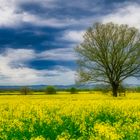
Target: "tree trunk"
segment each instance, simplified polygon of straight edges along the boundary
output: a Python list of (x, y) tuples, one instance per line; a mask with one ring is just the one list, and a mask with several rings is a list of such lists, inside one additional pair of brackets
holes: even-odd
[(113, 82), (112, 85), (112, 92), (114, 97), (117, 97), (118, 93), (118, 90), (119, 84), (115, 82)]

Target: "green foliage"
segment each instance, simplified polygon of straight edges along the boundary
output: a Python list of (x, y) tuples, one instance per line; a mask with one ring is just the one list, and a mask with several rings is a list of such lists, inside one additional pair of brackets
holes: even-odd
[(26, 95), (31, 94), (31, 89), (25, 86), (26, 87), (22, 87), (20, 90), (20, 91), (22, 95)]
[(137, 87), (137, 91), (140, 92), (140, 87)]
[(47, 86), (45, 90), (45, 93), (48, 94), (56, 94), (56, 90), (54, 86)]
[(136, 87), (128, 87), (125, 89), (127, 92), (131, 92), (136, 93), (134, 92), (140, 93), (140, 87), (138, 86)]
[(79, 92), (78, 91), (75, 87), (71, 87), (69, 90), (71, 94), (75, 94)]

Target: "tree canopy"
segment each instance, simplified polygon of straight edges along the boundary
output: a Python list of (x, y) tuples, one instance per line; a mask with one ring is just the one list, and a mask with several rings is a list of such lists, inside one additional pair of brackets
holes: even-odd
[(139, 31), (135, 28), (134, 27), (130, 27), (127, 25), (120, 25), (112, 23), (103, 24), (99, 23), (96, 23), (85, 32), (83, 42), (79, 45), (75, 49), (78, 55), (78, 59), (77, 61), (78, 67), (77, 74), (78, 72), (77, 80), (80, 82), (103, 82), (108, 83), (110, 84), (112, 88), (113, 96), (117, 96), (117, 92), (119, 87), (123, 80), (124, 80), (129, 77), (139, 77), (140, 75), (140, 35)]

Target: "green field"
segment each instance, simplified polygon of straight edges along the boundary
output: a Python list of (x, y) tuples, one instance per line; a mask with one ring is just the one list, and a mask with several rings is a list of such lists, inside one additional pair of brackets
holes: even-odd
[(140, 140), (140, 93), (127, 93), (126, 97), (122, 97), (114, 98), (109, 95), (104, 95), (98, 92), (89, 93), (72, 94), (64, 93), (64, 92), (57, 95), (26, 95), (28, 96), (20, 95), (0, 95), (0, 140), (63, 140), (90, 140), (88, 139), (95, 140)]

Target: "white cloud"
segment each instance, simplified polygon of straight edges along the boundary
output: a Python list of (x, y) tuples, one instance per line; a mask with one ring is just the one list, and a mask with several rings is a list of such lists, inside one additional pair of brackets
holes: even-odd
[(58, 49), (54, 49), (45, 51), (39, 54), (38, 53), (38, 57), (41, 59), (48, 60), (53, 60), (66, 61), (75, 60), (76, 58), (73, 48), (60, 48)]
[[(0, 85), (23, 85), (42, 84), (70, 84), (74, 83), (74, 71), (64, 67), (60, 66), (53, 68), (55, 69), (47, 70), (39, 70), (28, 67), (25, 62), (27, 62), (38, 57), (36, 53), (32, 50), (22, 49), (7, 49), (4, 53), (0, 54)], [(15, 66), (16, 65), (18, 66)]]
[(85, 31), (81, 30), (83, 31), (79, 30), (81, 31), (71, 30), (70, 30), (65, 32), (64, 32), (63, 36), (60, 38), (63, 40), (71, 41), (77, 43), (81, 43), (79, 42), (83, 41), (83, 36)]
[(49, 19), (42, 18), (36, 15), (30, 14), (26, 12), (25, 11), (22, 15), (22, 19), (21, 23), (22, 22), (30, 23), (37, 26), (43, 26), (58, 27), (62, 27), (67, 26), (73, 24), (74, 24), (77, 22), (73, 19), (63, 19), (59, 20), (61, 19), (51, 18), (47, 18)]
[(12, 60), (17, 61), (19, 61), (17, 60), (22, 61), (27, 61), (35, 58), (36, 56), (35, 51), (31, 49), (15, 49), (10, 48), (6, 49), (3, 53), (3, 57), (7, 56), (6, 57), (10, 60), (8, 61), (14, 61)]
[[(31, 69), (26, 67), (24, 63), (27, 61), (28, 61), (34, 58), (34, 52), (33, 50), (19, 49), (8, 49), (0, 55), (0, 76), (1, 74), (0, 78), (2, 76), (2, 79), (1, 84), (5, 83), (6, 82), (11, 83), (15, 83), (15, 82), (17, 83), (24, 82), (24, 80), (30, 81), (30, 79), (35, 78), (36, 71), (35, 73), (35, 71)], [(4, 77), (6, 78), (3, 79), (3, 77)]]
[(128, 24), (129, 26), (133, 26), (139, 29), (140, 29), (140, 5), (136, 4), (135, 4), (130, 3), (126, 5), (120, 8), (119, 8), (112, 13), (103, 17), (102, 21), (103, 23), (112, 22), (120, 24)]
[(6, 0), (0, 0), (0, 26), (15, 26), (13, 25), (18, 24), (21, 18), (19, 14), (16, 14), (16, 9), (15, 2), (11, 0), (10, 1)]
[[(27, 1), (20, 0), (22, 1), (16, 0), (0, 0), (0, 26), (5, 27), (13, 27), (22, 26), (23, 23), (27, 23), (32, 24), (38, 26), (45, 26), (58, 27), (62, 27), (74, 24), (78, 23), (77, 22), (77, 21), (71, 18), (62, 19), (52, 18), (42, 18), (38, 15), (35, 15), (30, 13), (26, 11), (20, 11), (22, 10), (18, 7), (23, 3), (27, 3), (25, 4), (32, 2), (33, 4), (33, 1), (29, 0), (30, 1), (25, 0)], [(47, 5), (48, 7), (52, 7), (56, 5), (55, 4), (54, 1), (47, 0), (43, 0), (41, 1), (35, 0), (34, 3), (41, 3), (43, 7), (44, 6)]]
[[(64, 27), (74, 25), (80, 27), (78, 26), (87, 27), (95, 20), (95, 17), (89, 17), (82, 19), (75, 19), (75, 17), (66, 17), (62, 19), (58, 18), (54, 18), (50, 17), (42, 18), (41, 16), (29, 13), (28, 11), (22, 10), (20, 9), (20, 5), (25, 4), (37, 3), (41, 5), (47, 9), (48, 8), (58, 7), (61, 5), (55, 5), (57, 4), (56, 0), (33, 0), (35, 1), (29, 0), (0, 0), (0, 26), (3, 27), (11, 27), (15, 28), (19, 26), (19, 27), (26, 23), (32, 24), (38, 26), (43, 26), (58, 27)], [(74, 6), (74, 3), (73, 4)]]
[(58, 70), (57, 68), (50, 72), (53, 72), (59, 74), (55, 76), (46, 77), (46, 79), (44, 79), (45, 83), (48, 84), (48, 83), (52, 85), (65, 85), (74, 84), (75, 78), (75, 74), (76, 72), (67, 68), (63, 67), (62, 66), (60, 70), (60, 67)]

